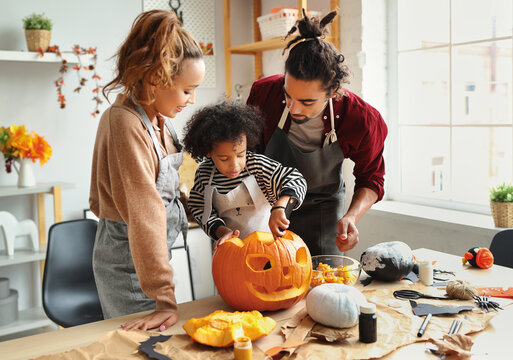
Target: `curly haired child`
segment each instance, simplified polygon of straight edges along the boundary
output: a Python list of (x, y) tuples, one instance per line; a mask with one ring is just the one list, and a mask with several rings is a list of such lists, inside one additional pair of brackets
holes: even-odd
[(234, 237), (245, 237), (255, 231), (271, 232), (275, 237), (284, 235), (284, 229), (288, 228), (289, 222), (285, 214), (285, 208), (291, 198), (296, 200), (295, 208), (299, 207), (306, 193), (306, 181), (295, 168), (283, 166), (279, 163), (263, 155), (251, 152), (260, 139), (262, 128), (262, 118), (260, 112), (253, 107), (226, 102), (205, 107), (196, 112), (186, 124), (184, 142), (185, 149), (198, 161), (203, 160), (196, 171), (194, 185), (191, 190), (188, 204), (196, 220), (210, 237), (218, 241), (215, 246), (225, 240)]

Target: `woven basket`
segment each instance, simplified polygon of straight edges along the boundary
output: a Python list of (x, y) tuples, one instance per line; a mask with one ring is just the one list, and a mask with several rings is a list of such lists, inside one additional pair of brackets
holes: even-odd
[[(289, 8), (284, 8), (277, 12), (264, 15), (257, 18), (261, 34), (262, 40), (267, 40), (272, 38), (283, 37), (285, 36), (295, 23), (298, 18), (297, 9)], [(321, 12), (317, 11), (307, 11), (308, 16), (321, 16)]]
[(490, 204), (492, 216), (496, 227), (505, 228), (513, 228), (513, 202), (497, 202), (491, 201)]
[(51, 31), (47, 30), (25, 30), (25, 34), (27, 45), (29, 51), (37, 51), (40, 47), (44, 53), (47, 51), (50, 43), (51, 35)]

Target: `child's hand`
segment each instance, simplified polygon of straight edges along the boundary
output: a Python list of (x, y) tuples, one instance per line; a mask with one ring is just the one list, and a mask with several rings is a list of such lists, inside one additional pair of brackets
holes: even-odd
[(239, 237), (240, 233), (240, 231), (238, 230), (233, 230), (233, 231), (227, 228), (229, 231), (227, 232), (223, 235), (216, 241), (214, 242), (213, 246), (213, 250), (215, 251), (219, 245), (220, 245), (227, 240), (231, 239), (232, 238)]
[(278, 208), (272, 211), (270, 216), (269, 223), (269, 227), (275, 239), (285, 235), (285, 229), (289, 228), (290, 221), (286, 217), (284, 209)]

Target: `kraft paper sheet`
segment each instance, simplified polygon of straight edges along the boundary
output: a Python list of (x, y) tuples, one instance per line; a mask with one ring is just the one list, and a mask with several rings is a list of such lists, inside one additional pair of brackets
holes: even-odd
[[(358, 325), (347, 329), (335, 329), (316, 324), (312, 329), (317, 335), (322, 334), (332, 338), (340, 337), (345, 339), (341, 341), (329, 342), (315, 338), (307, 337), (308, 342), (296, 349), (292, 355), (286, 355), (283, 359), (309, 360), (334, 358), (339, 359), (363, 359), (380, 358), (403, 346), (420, 341), (426, 341), (430, 338), (442, 338), (448, 331), (454, 319), (459, 317), (463, 322), (459, 334), (466, 334), (481, 331), (485, 328), (496, 313), (494, 312), (487, 313), (477, 309), (450, 316), (433, 316), (423, 336), (417, 337), (418, 330), (424, 318), (415, 316), (412, 311), (408, 300), (398, 300), (393, 297), (392, 292), (399, 289), (411, 289), (437, 296), (443, 296), (444, 292), (431, 288), (427, 288), (421, 284), (398, 283), (384, 287), (362, 290), (368, 301), (376, 303), (376, 309), (378, 332), (378, 337), (376, 343), (368, 344), (359, 342)], [(417, 299), (416, 301), (436, 305), (453, 306), (472, 305), (474, 301), (466, 300), (439, 300)], [(286, 338), (293, 330), (293, 325), (298, 323), (301, 319), (293, 318), (282, 326), (282, 331)], [(297, 316), (309, 316), (302, 312)]]
[[(43, 356), (35, 360), (125, 360), (133, 360), (137, 359), (148, 360), (147, 356), (138, 350), (140, 343), (146, 341), (151, 336), (157, 336), (162, 334), (160, 333), (151, 332), (136, 330), (127, 331), (119, 329), (104, 334), (99, 341), (87, 346), (78, 349), (74, 349), (63, 353)], [(199, 344), (192, 341), (188, 335), (182, 334), (177, 334), (164, 342), (156, 344), (155, 351), (165, 355), (174, 360), (224, 360), (233, 359), (233, 348), (215, 348)], [(265, 354), (259, 349), (253, 346), (253, 359), (258, 360), (265, 360)]]
[[(278, 357), (301, 360), (305, 359), (359, 359), (380, 358), (400, 347), (419, 341), (426, 341), (430, 338), (441, 339), (448, 331), (454, 319), (458, 318), (463, 321), (459, 334), (467, 334), (484, 330), (496, 312), (487, 313), (477, 309), (450, 316), (433, 316), (422, 338), (416, 336), (424, 317), (414, 316), (408, 300), (396, 300), (392, 294), (394, 290), (409, 288), (432, 295), (443, 296), (445, 293), (436, 288), (427, 288), (420, 283), (411, 284), (401, 283), (374, 286), (362, 290), (368, 301), (375, 303), (377, 309), (378, 341), (372, 344), (366, 344), (358, 342), (358, 325), (348, 329), (336, 329), (325, 327), (308, 319), (304, 301), (293, 308), (274, 315), (281, 325), (281, 342), (278, 328), (269, 336), (258, 341), (253, 347), (253, 360), (265, 359), (264, 351), (268, 350), (265, 340), (277, 338), (282, 346), (303, 341), (307, 342), (296, 348), (286, 348)], [(119, 329), (104, 334), (100, 340), (88, 346), (58, 354), (39, 357), (37, 360), (67, 360), (148, 359), (145, 355), (138, 351), (139, 344), (151, 337), (162, 333), (135, 330), (127, 331)], [(175, 334), (168, 340), (156, 345), (155, 350), (175, 360), (233, 359), (233, 348), (214, 348), (196, 343), (185, 334)], [(437, 305), (456, 306), (474, 304), (469, 300), (437, 300), (419, 299), (415, 301)], [(510, 299), (500, 303), (503, 307), (512, 304)], [(327, 341), (322, 338), (332, 339)]]

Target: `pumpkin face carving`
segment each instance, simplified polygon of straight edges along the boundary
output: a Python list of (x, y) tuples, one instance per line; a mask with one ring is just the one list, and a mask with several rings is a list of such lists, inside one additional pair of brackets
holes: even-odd
[(244, 239), (234, 238), (226, 241), (217, 248), (213, 256), (212, 269), (214, 282), (220, 295), (227, 304), (237, 310), (257, 310), (262, 311), (289, 308), (304, 297), (309, 288), (312, 274), (311, 256), (307, 247), (300, 237), (289, 231), (282, 237), (274, 240), (272, 234), (258, 231), (251, 234)]

